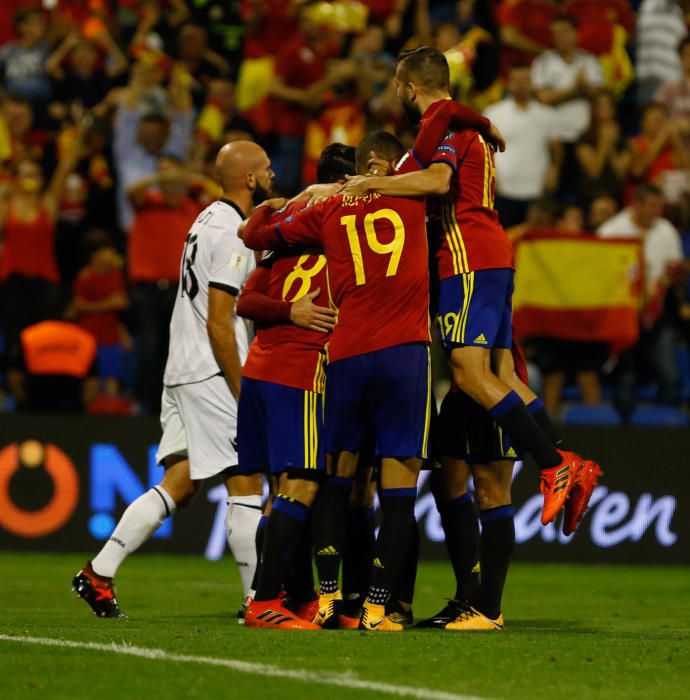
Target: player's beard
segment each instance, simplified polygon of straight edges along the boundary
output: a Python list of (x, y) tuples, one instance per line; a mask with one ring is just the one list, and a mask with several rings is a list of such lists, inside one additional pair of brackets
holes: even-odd
[(255, 189), (252, 193), (252, 199), (255, 206), (257, 206), (269, 198), (271, 194), (271, 190), (262, 186), (257, 180)]
[(402, 107), (408, 120), (412, 126), (418, 126), (421, 120), (421, 113), (417, 106), (414, 103), (401, 100)]

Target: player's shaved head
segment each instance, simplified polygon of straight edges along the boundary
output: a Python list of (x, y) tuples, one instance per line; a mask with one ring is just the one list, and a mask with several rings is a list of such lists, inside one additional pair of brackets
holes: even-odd
[(393, 135), (385, 131), (376, 131), (366, 134), (357, 147), (356, 152), (356, 164), (358, 173), (363, 174), (367, 172), (371, 152), (373, 151), (378, 158), (391, 162), (396, 162), (401, 158), (405, 151), (401, 142)]
[(396, 81), (403, 83), (412, 83), (430, 92), (444, 91), (448, 93), (450, 84), (449, 69), (448, 63), (444, 55), (436, 48), (429, 46), (425, 46), (414, 50), (402, 52), (399, 56), (396, 71)]
[(216, 170), (218, 179), (226, 196), (232, 195), (236, 197), (244, 193), (248, 193), (256, 199), (265, 197), (270, 193), (274, 176), (269, 158), (263, 148), (251, 141), (236, 141), (227, 144), (220, 149), (216, 159)]

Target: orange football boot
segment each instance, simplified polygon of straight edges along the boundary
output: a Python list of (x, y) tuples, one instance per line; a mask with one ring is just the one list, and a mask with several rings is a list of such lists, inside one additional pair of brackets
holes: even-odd
[(594, 489), (597, 484), (599, 476), (604, 475), (600, 465), (591, 460), (582, 460), (577, 479), (566, 500), (562, 530), (565, 535), (570, 535), (575, 531), (586, 513), (589, 502)]
[(293, 610), (295, 614), (298, 617), (304, 620), (312, 621), (319, 611), (319, 597), (309, 601), (303, 601), (295, 605)]
[(544, 497), (541, 521), (544, 526), (550, 523), (564, 506), (569, 493), (576, 481), (578, 473), (582, 466), (582, 462), (575, 453), (559, 450), (558, 451), (562, 458), (561, 463), (556, 467), (541, 470), (541, 477), (540, 490)]
[(289, 630), (321, 630), (319, 626), (309, 621), (298, 617), (284, 606), (280, 598), (275, 600), (263, 601), (252, 600), (245, 614), (245, 626), (250, 627)]
[(359, 627), (360, 617), (353, 617), (343, 614), (339, 615), (338, 629), (358, 629)]

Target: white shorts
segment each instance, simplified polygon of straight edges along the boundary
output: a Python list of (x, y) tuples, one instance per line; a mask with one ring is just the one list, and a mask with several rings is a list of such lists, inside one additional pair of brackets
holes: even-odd
[(189, 457), (190, 475), (193, 480), (207, 479), (218, 474), (227, 468), (237, 466), (238, 462), (236, 449), (237, 421), (237, 404), (222, 376), (215, 376), (201, 382), (169, 387), (165, 385), (162, 396), (161, 423), (163, 433), (157, 455), (157, 462), (162, 463), (165, 458), (173, 455)]

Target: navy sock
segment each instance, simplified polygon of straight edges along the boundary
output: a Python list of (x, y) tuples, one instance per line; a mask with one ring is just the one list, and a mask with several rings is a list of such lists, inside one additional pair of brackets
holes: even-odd
[(274, 498), (272, 508), (265, 531), (261, 569), (259, 573), (255, 599), (259, 601), (273, 600), (278, 597), (291, 569), (294, 555), (300, 540), (309, 511), (307, 506), (291, 498), (279, 494)]
[(347, 502), (352, 482), (352, 478), (334, 477), (328, 477), (319, 490), (314, 508), (312, 529), (315, 560), (319, 580), (320, 594), (326, 594), (335, 593), (338, 589), (340, 567), (345, 537), (345, 525)]
[(557, 448), (562, 448), (564, 444), (555, 426), (547, 412), (543, 403), (540, 398), (537, 398), (527, 405), (529, 411), (544, 433), (545, 433)]
[(287, 580), (285, 588), (291, 599), (300, 602), (312, 600), (316, 597), (314, 589), (312, 550), (311, 525), (309, 517), (302, 530), (301, 536), (294, 554), (292, 568)]
[(258, 524), (255, 539), (255, 543), (257, 558), (257, 564), (251, 586), (252, 589), (256, 590), (258, 583), (258, 578), (261, 566), (261, 561), (265, 531), (268, 520), (268, 516), (262, 515)]
[(562, 460), (553, 442), (544, 432), (515, 391), (510, 391), (506, 396), (489, 410), (494, 421), (524, 449), (531, 454), (541, 469), (547, 469), (557, 467)]
[(396, 600), (412, 605), (414, 597), (418, 565), (420, 545), (420, 537), (417, 523), (415, 522), (411, 532), (410, 540), (408, 550), (406, 554), (401, 575), (400, 584), (395, 593)]
[(516, 509), (510, 504), (486, 510), (480, 512), (480, 519), (482, 523), (481, 544), (481, 581), (478, 601), (476, 605), (479, 610), (490, 618), (495, 619), (500, 615), (502, 596), (515, 540), (514, 515)]
[(356, 596), (364, 598), (369, 587), (372, 561), (374, 557), (375, 536), (374, 531), (374, 508), (357, 506), (355, 507), (348, 507), (346, 519), (346, 539), (343, 558), (343, 595), (345, 599)]
[(371, 583), (367, 599), (370, 604), (385, 605), (391, 593), (399, 588), (401, 577), (413, 530), (416, 524), (414, 516), (414, 506), (418, 489), (412, 488), (381, 489), (380, 495), (383, 517), (382, 523), (376, 543), (376, 549), (372, 572)]
[(456, 589), (455, 598), (459, 600), (470, 601), (475, 599), (479, 590), (480, 579), (477, 565), (479, 561), (479, 530), (477, 514), (471, 493), (467, 492), (461, 496), (449, 501), (443, 501), (437, 504), (445, 534), (447, 549), (456, 579)]

